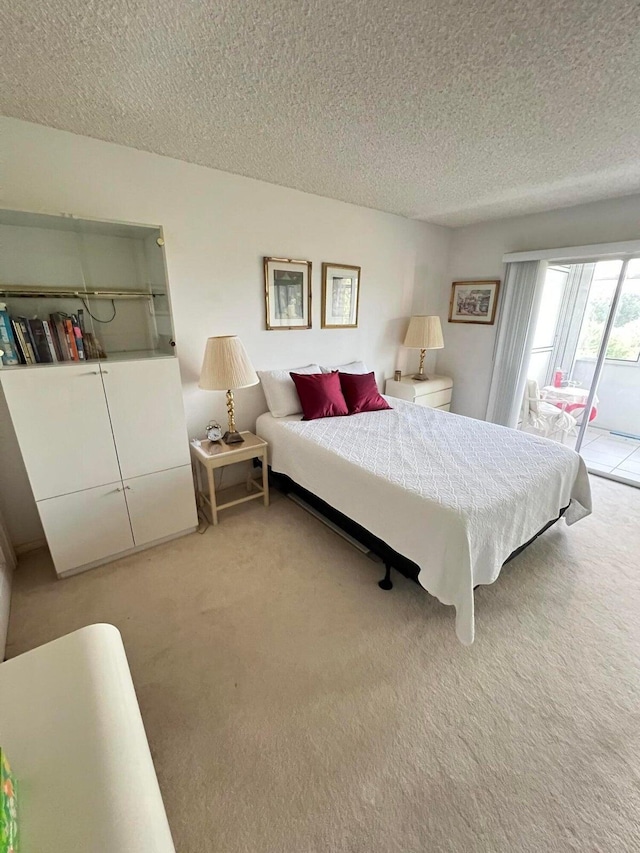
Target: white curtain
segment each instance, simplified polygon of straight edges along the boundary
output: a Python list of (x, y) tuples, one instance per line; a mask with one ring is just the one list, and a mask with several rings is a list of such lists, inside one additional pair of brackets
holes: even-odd
[(547, 262), (535, 260), (507, 263), (502, 298), (502, 307), (497, 335), (493, 370), (486, 417), (487, 421), (515, 428), (524, 393), (531, 350)]

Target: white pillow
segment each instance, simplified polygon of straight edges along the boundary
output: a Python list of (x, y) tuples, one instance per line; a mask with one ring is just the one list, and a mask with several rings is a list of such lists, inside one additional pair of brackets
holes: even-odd
[(290, 376), (290, 372), (305, 374), (322, 373), (319, 364), (311, 364), (306, 367), (267, 371), (256, 371), (261, 381), (267, 404), (272, 415), (277, 418), (300, 413), (302, 412), (302, 406), (294, 383)]
[(343, 365), (328, 367), (323, 366), (320, 368), (321, 372), (327, 374), (336, 371), (351, 374), (366, 374), (370, 372), (363, 361), (354, 361), (353, 362)]

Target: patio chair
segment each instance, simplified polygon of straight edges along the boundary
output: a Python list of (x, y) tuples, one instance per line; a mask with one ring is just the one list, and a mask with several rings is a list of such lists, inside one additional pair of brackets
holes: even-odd
[(545, 402), (541, 397), (539, 386), (536, 380), (528, 379), (525, 389), (519, 429), (563, 442), (566, 436), (575, 433), (577, 419), (564, 410), (559, 408), (551, 403)]

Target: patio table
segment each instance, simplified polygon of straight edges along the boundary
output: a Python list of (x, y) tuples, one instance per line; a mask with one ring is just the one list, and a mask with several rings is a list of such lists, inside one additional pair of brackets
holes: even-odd
[[(548, 385), (543, 387), (541, 396), (545, 401), (549, 402), (570, 414), (577, 410), (585, 408), (589, 394), (589, 389), (578, 386), (567, 386), (558, 388), (552, 385)], [(593, 421), (597, 416), (597, 405), (599, 401), (595, 394), (589, 418), (589, 422)]]

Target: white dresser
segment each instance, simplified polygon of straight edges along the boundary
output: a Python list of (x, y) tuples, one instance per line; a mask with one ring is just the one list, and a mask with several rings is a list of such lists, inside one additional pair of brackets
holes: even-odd
[(197, 522), (187, 432), (185, 423), (178, 360), (172, 356), (142, 360), (78, 364), (74, 363), (1, 371), (0, 378), (56, 571), (60, 577), (81, 571), (125, 553), (195, 529)]
[(387, 379), (385, 385), (385, 395), (406, 400), (419, 405), (440, 409), (449, 412), (452, 394), (453, 382), (451, 377), (435, 375), (424, 381), (415, 380), (410, 376), (403, 376), (401, 380)]

